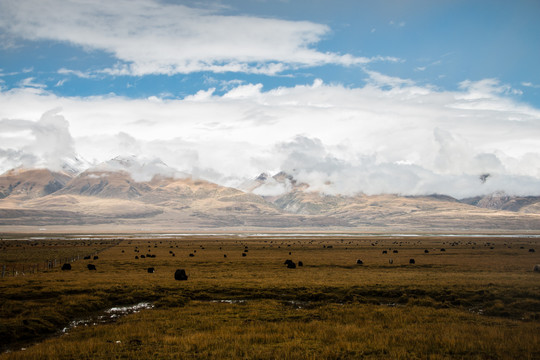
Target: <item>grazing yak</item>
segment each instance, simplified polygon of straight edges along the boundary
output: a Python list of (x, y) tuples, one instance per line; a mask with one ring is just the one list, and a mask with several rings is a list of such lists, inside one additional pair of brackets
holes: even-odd
[(283, 263), (288, 266), (286, 267), (292, 269), (296, 268), (296, 265), (292, 260), (288, 259)]
[(357, 259), (356, 264), (359, 265), (363, 265), (363, 261), (359, 259)]
[(154, 268), (153, 267), (149, 267), (147, 270), (148, 273), (154, 273)]
[(87, 266), (88, 270), (96, 270), (96, 266), (93, 264), (88, 264)]
[(415, 264), (415, 261), (412, 257), (409, 261), (409, 264)]
[(387, 250), (383, 250), (382, 253), (383, 254), (387, 254)]
[(135, 259), (139, 259), (139, 257), (137, 256), (135, 256)]
[(194, 257), (195, 256), (192, 252), (191, 254), (190, 252), (189, 257)]
[(534, 272), (539, 272), (540, 274), (540, 264), (536, 264), (533, 269)]
[(427, 253), (425, 254), (429, 253), (429, 250), (425, 249), (427, 250), (424, 250), (424, 253)]
[(528, 251), (532, 253), (536, 252), (535, 251), (535, 249), (534, 248), (530, 248)]
[(64, 263), (62, 266), (61, 270), (70, 270), (72, 269), (71, 264), (67, 263)]
[(302, 261), (298, 261), (298, 265), (299, 267), (303, 267), (303, 262)]
[(175, 280), (187, 280), (188, 278), (188, 277), (184, 269), (177, 269), (174, 275)]
[(242, 253), (242, 256), (245, 257), (246, 255), (246, 253)]
[(91, 256), (86, 256), (82, 259), (87, 260), (91, 259)]
[(94, 256), (93, 259), (96, 260), (100, 258), (98, 256)]

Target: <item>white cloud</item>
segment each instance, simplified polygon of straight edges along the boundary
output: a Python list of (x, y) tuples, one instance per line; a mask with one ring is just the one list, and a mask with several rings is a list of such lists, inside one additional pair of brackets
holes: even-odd
[[(78, 153), (91, 162), (106, 161), (118, 155), (134, 155), (162, 159), (168, 166), (226, 185), (234, 185), (263, 172), (272, 173), (284, 170), (317, 189), (328, 193), (383, 192), (408, 194), (443, 193), (460, 197), (501, 190), (511, 193), (540, 193), (540, 110), (518, 102), (511, 95), (511, 88), (494, 80), (464, 83), (458, 91), (444, 91), (370, 71), (367, 86), (355, 88), (326, 84), (318, 79), (311, 84), (264, 90), (261, 84), (239, 84), (220, 97), (210, 87), (182, 100), (155, 97), (151, 99), (130, 99), (116, 96), (80, 97), (59, 97), (42, 89), (27, 87), (0, 92), (0, 165), (3, 172), (18, 162), (53, 163), (64, 153)], [(69, 133), (64, 122), (57, 120), (37, 143), (36, 122), (49, 108), (62, 106), (62, 116), (69, 121)], [(492, 174), (483, 185), (478, 177), (485, 173)], [(278, 185), (266, 189), (270, 194), (281, 190)], [(51, 135), (61, 129), (59, 139)]]
[(540, 88), (540, 85), (536, 85), (530, 82), (522, 82), (521, 85), (525, 87), (538, 88)]
[(241, 85), (237, 87), (230, 90), (230, 91), (223, 95), (223, 98), (230, 99), (244, 99), (257, 97), (261, 94), (261, 90), (264, 85), (260, 84), (253, 84)]
[(18, 86), (23, 87), (30, 87), (38, 89), (42, 89), (47, 87), (46, 85), (38, 83), (35, 82), (35, 78), (33, 77), (28, 77), (30, 78), (26, 78), (18, 82)]
[(54, 170), (61, 170), (65, 158), (73, 158), (76, 156), (74, 148), (74, 143), (69, 130), (69, 123), (63, 116), (58, 114), (59, 109), (54, 109), (43, 114), (38, 121), (18, 120), (10, 120), (6, 119), (0, 120), (0, 143), (4, 144), (0, 150), (0, 158), (4, 167), (6, 166), (47, 167)]
[(199, 90), (196, 94), (189, 96), (185, 97), (184, 100), (189, 101), (198, 101), (209, 100), (212, 96), (216, 89), (215, 88), (211, 88), (207, 90)]
[[(222, 15), (217, 8), (209, 10), (154, 0), (79, 1), (71, 0), (22, 0), (0, 3), (0, 28), (12, 36), (32, 40), (53, 40), (73, 44), (90, 50), (97, 49), (111, 54), (119, 61), (114, 67), (100, 70), (109, 75), (134, 75), (187, 73), (199, 71), (256, 73), (273, 75), (291, 68), (336, 64), (347, 66), (385, 60), (381, 57), (369, 58), (329, 52), (320, 52), (313, 47), (331, 31), (327, 26), (307, 21), (290, 21), (259, 17)], [(90, 74), (64, 69), (60, 73), (68, 73), (89, 78)]]
[(95, 76), (88, 72), (84, 72), (77, 70), (72, 70), (64, 68), (62, 68), (58, 70), (58, 73), (64, 75), (72, 75), (76, 76), (80, 78), (88, 79), (90, 78), (94, 78)]
[(406, 25), (405, 21), (397, 21), (391, 20), (390, 22), (389, 20), (389, 25), (397, 28), (401, 28), (405, 26)]

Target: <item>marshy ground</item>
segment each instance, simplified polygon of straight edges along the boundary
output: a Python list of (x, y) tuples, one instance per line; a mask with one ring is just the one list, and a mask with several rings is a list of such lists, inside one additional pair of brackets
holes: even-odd
[[(41, 239), (16, 235), (0, 240), (0, 266), (7, 265), (4, 277), (0, 279), (0, 359), (214, 359), (231, 358), (254, 359), (353, 359), (363, 358), (398, 359), (424, 358), (539, 359), (540, 354), (540, 273), (532, 271), (540, 261), (540, 237), (338, 236), (207, 236), (201, 235), (170, 237), (52, 237)], [(111, 307), (144, 303), (154, 306), (101, 322), (86, 321), (70, 327), (73, 321), (98, 318)], [(188, 281), (174, 280), (175, 269), (186, 269)], [(61, 270), (62, 263), (71, 260), (72, 270)], [(292, 270), (283, 263), (291, 259), (297, 266)], [(96, 271), (88, 271), (87, 264), (95, 264)], [(48, 268), (53, 259), (57, 259), (56, 266)]]

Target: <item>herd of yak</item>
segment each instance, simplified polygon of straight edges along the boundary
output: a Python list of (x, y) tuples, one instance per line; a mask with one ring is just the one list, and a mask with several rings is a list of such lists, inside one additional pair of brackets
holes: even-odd
[[(175, 280), (187, 280), (188, 278), (185, 269), (176, 269), (174, 276)], [(291, 259), (286, 259), (284, 263), (289, 269), (294, 269), (298, 267), (302, 267), (304, 265), (302, 261), (298, 261), (298, 263), (293, 262)], [(61, 270), (71, 270), (72, 268), (71, 263), (64, 263)], [(87, 264), (88, 270), (97, 270), (95, 264)], [(540, 263), (534, 266), (533, 272), (540, 272)], [(154, 258), (157, 256), (153, 254), (149, 254), (147, 255), (141, 255), (140, 258), (150, 257)], [(147, 270), (148, 273), (154, 273), (155, 269), (153, 267), (149, 267)], [(363, 265), (363, 261), (359, 258), (356, 262), (357, 265)], [(416, 260), (412, 258), (409, 260), (409, 264), (414, 265)], [(247, 252), (247, 246), (241, 256), (245, 257)], [(90, 256), (85, 256), (84, 259), (89, 261), (92, 257)], [(387, 255), (387, 250), (383, 250), (382, 253)], [(98, 259), (98, 256), (93, 256), (94, 261)], [(531, 248), (528, 252), (535, 252), (535, 250)], [(192, 257), (195, 255), (191, 252), (188, 256)], [(446, 251), (443, 247), (439, 251), (444, 252)], [(424, 253), (429, 253), (429, 250), (425, 249)], [(391, 265), (394, 261), (390, 259), (389, 261)], [(394, 254), (398, 252), (398, 250), (393, 250)], [(171, 250), (170, 252), (174, 257), (175, 255)], [(135, 256), (135, 259), (139, 259), (139, 256)], [(330, 248), (333, 246), (328, 246), (326, 247)], [(228, 255), (224, 255), (225, 259)], [(139, 250), (134, 250), (137, 252)], [(291, 254), (289, 251), (289, 255)]]

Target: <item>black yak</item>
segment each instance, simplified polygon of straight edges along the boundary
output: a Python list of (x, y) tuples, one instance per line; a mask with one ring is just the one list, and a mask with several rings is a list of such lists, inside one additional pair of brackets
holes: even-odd
[(177, 269), (174, 275), (175, 280), (187, 280), (188, 278), (188, 277), (184, 269)]
[(96, 270), (96, 266), (93, 264), (88, 264), (87, 266), (88, 270)]
[(64, 263), (62, 266), (61, 270), (70, 270), (72, 269), (71, 264), (67, 263)]

